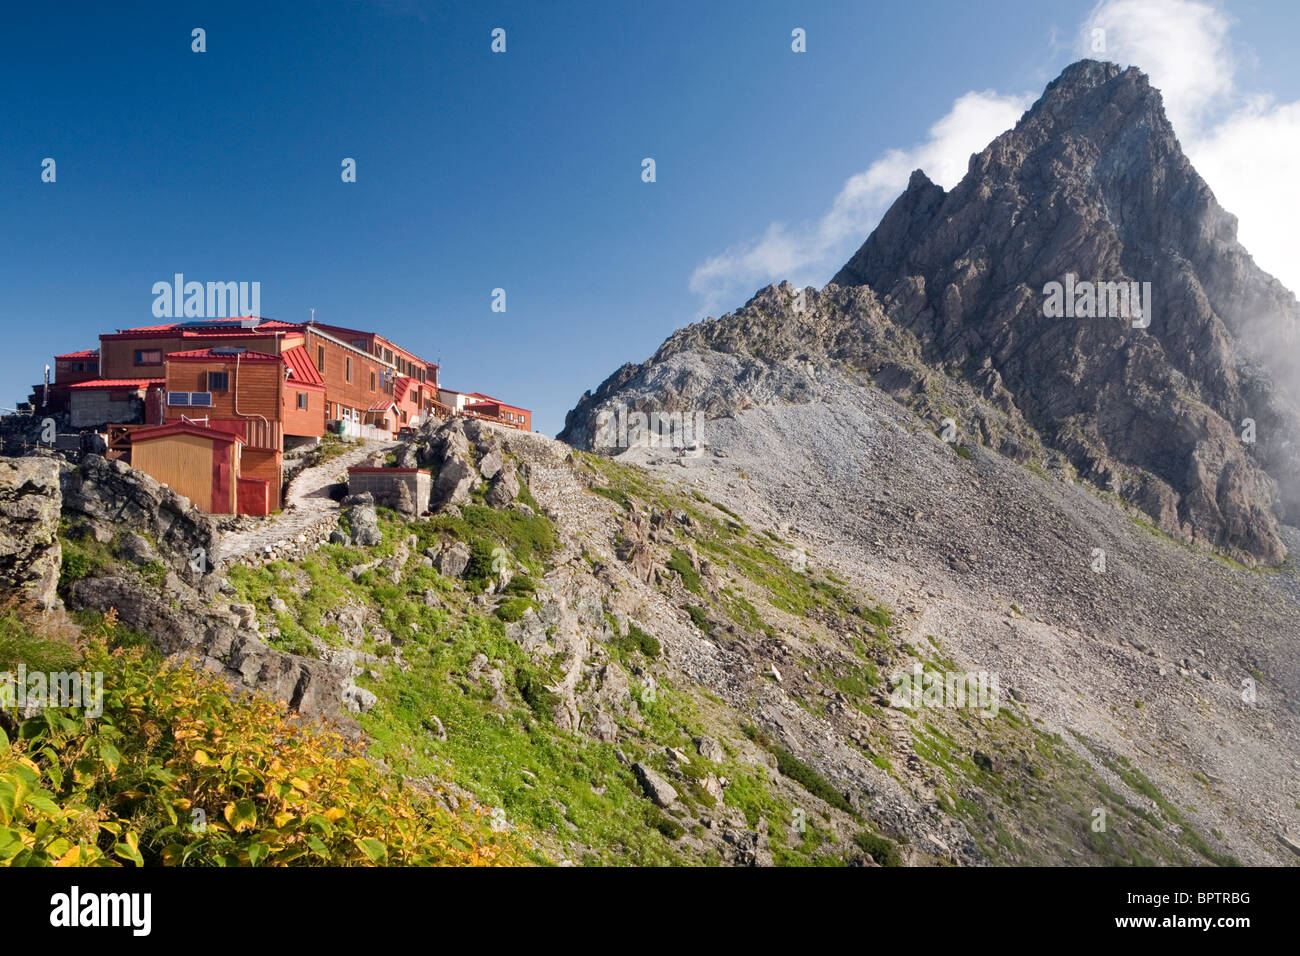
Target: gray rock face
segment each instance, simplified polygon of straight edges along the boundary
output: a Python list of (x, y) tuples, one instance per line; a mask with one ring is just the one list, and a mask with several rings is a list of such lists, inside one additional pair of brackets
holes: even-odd
[[(221, 673), (241, 688), (260, 691), (284, 701), (293, 709), (307, 716), (338, 717), (347, 673), (343, 668), (326, 662), (284, 653), (267, 647), (253, 630), (238, 628), (209, 614), (204, 606), (187, 603), (181, 595), (159, 595), (135, 580), (119, 577), (81, 579), (70, 587), (69, 606), (75, 609), (88, 609), (105, 612), (114, 607), (124, 625), (145, 634), (163, 654), (181, 654), (196, 660), (203, 668)], [(180, 603), (174, 608), (173, 597)]]
[[(568, 415), (559, 439), (585, 449), (617, 453), (637, 443), (664, 448), (665, 455), (688, 454), (685, 438), (702, 438), (705, 449), (715, 421), (756, 406), (809, 404), (840, 399), (846, 387), (880, 388), (927, 417), (938, 431), (944, 418), (956, 412), (962, 441), (982, 442), (1020, 461), (1042, 451), (1038, 435), (1021, 417), (1007, 391), (995, 379), (977, 387), (935, 371), (922, 361), (920, 344), (912, 334), (893, 325), (869, 287), (798, 290), (784, 283), (764, 288), (738, 311), (677, 330), (643, 366), (625, 365), (592, 393), (586, 394)], [(637, 441), (633, 427), (621, 428), (637, 413), (659, 415), (658, 439)], [(682, 424), (680, 448), (672, 448), (672, 429)], [(688, 415), (693, 434), (684, 433)]]
[(126, 532), (119, 541), (118, 552), (121, 557), (137, 565), (147, 564), (159, 558), (158, 552), (146, 538), (134, 532)]
[(515, 469), (511, 467), (506, 467), (500, 471), (492, 482), (485, 497), (486, 503), (492, 507), (500, 509), (509, 505), (519, 494), (520, 486)]
[(465, 505), (471, 503), (471, 491), (478, 485), (479, 477), (473, 465), (461, 457), (451, 457), (444, 462), (433, 485), (430, 504), (432, 510), (439, 511), (450, 505)]
[(151, 477), (118, 461), (110, 461), (97, 455), (84, 455), (79, 466), (63, 465), (60, 475), (64, 514), (71, 520), (90, 529), (99, 541), (111, 536), (111, 529), (127, 529), (147, 537), (157, 545), (157, 557), (186, 582), (199, 583), (216, 563), (216, 545), (219, 533), (216, 519), (195, 509), (188, 499), (161, 485)]
[[(1300, 366), (1293, 346), (1300, 310), (1293, 295), (1257, 267), (1236, 239), (1236, 220), (1223, 209), (1186, 159), (1164, 114), (1160, 95), (1139, 71), (1085, 60), (1068, 68), (1015, 126), (972, 159), (968, 175), (948, 194), (918, 171), (869, 239), (832, 281), (840, 285), (869, 285), (881, 297), (892, 320), (917, 335), (928, 361), (958, 369), (969, 379), (990, 368), (1012, 394), (1017, 408), (1088, 478), (1139, 505), (1166, 531), (1184, 540), (1217, 546), (1272, 564), (1285, 556), (1273, 512), (1300, 515), (1297, 394)], [(1152, 301), (1147, 329), (1123, 318), (1046, 318), (1043, 288), (1069, 275), (1091, 282), (1150, 282)], [(1257, 444), (1242, 442), (1245, 418), (1256, 420)]]
[(653, 770), (640, 763), (633, 763), (632, 769), (646, 794), (656, 805), (662, 808), (668, 808), (678, 799), (678, 792), (665, 779)]
[(54, 607), (58, 602), (56, 591), (62, 556), (58, 533), (61, 499), (58, 463), (52, 459), (33, 457), (16, 459), (0, 459), (0, 590), (16, 590), (22, 599), (42, 608)]

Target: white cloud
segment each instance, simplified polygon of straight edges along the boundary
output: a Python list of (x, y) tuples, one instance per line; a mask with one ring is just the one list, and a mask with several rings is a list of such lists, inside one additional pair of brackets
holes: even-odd
[[(1237, 61), (1230, 45), (1231, 18), (1218, 3), (1201, 0), (1102, 0), (1081, 23), (1073, 53), (1080, 57), (1106, 59), (1143, 69), (1163, 95), (1167, 113), (1189, 158), (1214, 191), (1221, 204), (1239, 218), (1239, 238), (1259, 264), (1293, 290), (1300, 290), (1300, 255), (1289, 224), (1300, 221), (1300, 191), (1293, 182), (1300, 165), (1300, 103), (1279, 104), (1266, 95), (1241, 93), (1236, 83)], [(867, 236), (891, 201), (904, 189), (910, 172), (918, 167), (947, 190), (965, 174), (970, 156), (1013, 125), (1035, 96), (966, 92), (931, 129), (928, 140), (911, 148), (891, 150), (844, 184), (828, 211), (815, 221), (793, 226), (773, 222), (762, 235), (707, 259), (691, 276), (691, 290), (702, 298), (702, 311), (715, 312), (736, 306), (758, 286), (787, 278), (799, 284), (823, 282)], [(1105, 49), (1095, 48), (1095, 29), (1104, 30)]]
[[(1102, 0), (1082, 26), (1076, 51), (1081, 55), (1106, 58), (1144, 70), (1162, 94), (1167, 113), (1192, 164), (1211, 187), (1221, 205), (1239, 218), (1239, 240), (1261, 266), (1294, 291), (1300, 289), (1300, 253), (1290, 224), (1300, 219), (1300, 192), (1294, 182), (1300, 164), (1300, 103), (1278, 103), (1266, 94), (1241, 92), (1236, 84), (1237, 60), (1229, 44), (1230, 17), (1217, 5), (1199, 0)], [(1106, 52), (1092, 52), (1092, 29), (1105, 29)]]
[(1190, 144), (1187, 151), (1193, 164), (1213, 190), (1220, 204), (1239, 218), (1238, 239), (1261, 266), (1293, 291), (1300, 290), (1300, 250), (1297, 246), (1295, 224), (1300, 218), (1300, 190), (1295, 183), (1300, 164), (1300, 102), (1278, 105), (1266, 100), (1256, 100), (1219, 123), (1208, 135)]
[[(1209, 114), (1221, 105), (1233, 94), (1235, 65), (1228, 46), (1229, 17), (1214, 5), (1196, 0), (1104, 0), (1095, 7), (1081, 27), (1076, 52), (1079, 58), (1101, 59), (1136, 66), (1148, 75), (1164, 97), (1167, 115), (1180, 135), (1194, 136)], [(1101, 38), (1093, 36), (1096, 29), (1105, 31)]]
[(845, 183), (829, 209), (819, 220), (793, 229), (782, 223), (772, 223), (761, 237), (740, 244), (708, 259), (691, 276), (691, 290), (703, 298), (702, 312), (735, 307), (755, 289), (769, 282), (787, 278), (799, 284), (820, 284), (867, 236), (890, 203), (902, 192), (912, 171), (919, 168), (946, 190), (957, 184), (966, 172), (971, 154), (981, 151), (993, 138), (1013, 126), (1032, 100), (1031, 96), (1005, 96), (990, 92), (968, 92), (953, 103), (952, 110), (931, 127), (928, 140), (908, 150), (892, 149)]

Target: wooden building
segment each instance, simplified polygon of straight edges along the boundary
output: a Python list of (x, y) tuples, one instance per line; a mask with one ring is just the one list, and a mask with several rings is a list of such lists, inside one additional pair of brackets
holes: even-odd
[[(266, 482), (260, 480), (246, 481), (241, 472), (241, 449), (244, 442), (236, 434), (186, 422), (174, 422), (166, 425), (136, 429), (132, 434), (131, 453), (133, 466), (190, 499), (197, 508), (210, 513), (227, 514), (240, 510), (241, 498), (247, 495), (245, 513), (268, 514)], [(259, 511), (256, 497), (260, 490), (262, 497)]]
[(267, 507), (273, 511), (280, 507), (285, 435), (317, 438), (325, 434), (324, 387), (300, 345), (280, 355), (247, 350), (240, 346), (226, 346), (167, 353), (166, 421), (194, 423), (241, 438), (241, 474), (244, 479), (264, 481), (268, 484)]
[[(101, 334), (99, 349), (56, 355), (56, 373), (50, 389), (39, 385), (32, 399), (65, 404), (74, 427), (109, 427), (109, 456), (130, 456), (130, 464), (179, 489), (206, 510), (262, 514), (280, 508), (285, 441), (315, 439), (332, 430), (358, 437), (388, 437), (431, 416), (469, 415), (531, 430), (531, 412), (483, 394), (439, 391), (439, 367), (377, 333), (321, 323), (291, 323), (253, 317), (177, 321)], [(208, 484), (181, 466), (194, 449), (205, 449), (198, 459), (217, 468)]]
[(479, 393), (471, 393), (471, 400), (463, 404), (463, 412), (469, 415), (495, 421), (526, 432), (531, 432), (531, 411), (507, 404), (498, 399)]

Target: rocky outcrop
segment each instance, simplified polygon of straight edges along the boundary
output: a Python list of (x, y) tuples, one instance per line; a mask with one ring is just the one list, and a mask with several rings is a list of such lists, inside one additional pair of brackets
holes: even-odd
[(431, 421), (424, 426), (413, 447), (415, 461), (431, 468), (435, 473), (429, 505), (433, 513), (447, 512), (475, 502), (475, 494), (487, 483), (488, 487), (482, 498), (488, 506), (499, 509), (509, 507), (521, 493), (521, 474), (509, 457), (509, 438), (503, 438), (498, 429), (478, 419), (453, 418), (444, 422)]
[(56, 606), (59, 600), (56, 592), (61, 564), (61, 548), (58, 536), (61, 498), (58, 462), (52, 458), (28, 457), (14, 459), (0, 458), (0, 590), (17, 593), (21, 601), (46, 609)]
[(669, 808), (675, 803), (679, 796), (675, 788), (659, 774), (652, 769), (640, 763), (636, 763), (631, 767), (646, 794), (656, 805), (662, 808)]
[[(975, 384), (956, 380), (924, 363), (919, 342), (912, 334), (893, 325), (870, 288), (797, 289), (784, 283), (759, 290), (740, 310), (678, 330), (641, 366), (624, 366), (597, 389), (584, 395), (568, 415), (559, 439), (585, 449), (614, 454), (638, 445), (662, 449), (662, 454), (697, 458), (708, 449), (711, 423), (757, 405), (802, 405), (838, 400), (850, 389), (880, 388), (927, 418), (937, 433), (951, 417), (955, 427), (954, 442), (986, 444), (1019, 461), (1044, 455), (1038, 434), (1023, 420), (1006, 388), (993, 375)], [(639, 428), (636, 414), (644, 415), (645, 428)]]
[(134, 577), (114, 576), (82, 579), (69, 588), (69, 607), (104, 612), (115, 609), (122, 624), (147, 636), (162, 653), (191, 658), (205, 669), (221, 673), (239, 688), (270, 694), (305, 716), (338, 718), (348, 683), (346, 669), (329, 663), (282, 652), (267, 647), (254, 628), (256, 619), (251, 607), (234, 605), (223, 621), (207, 605), (189, 600), (187, 595), (174, 593), (163, 596)]
[(215, 518), (194, 508), (188, 499), (120, 461), (110, 461), (97, 455), (84, 455), (79, 465), (63, 464), (60, 479), (65, 516), (92, 532), (102, 533), (112, 529), (125, 530), (148, 539), (146, 545), (157, 550), (156, 557), (187, 582), (200, 584), (215, 564), (218, 526)]

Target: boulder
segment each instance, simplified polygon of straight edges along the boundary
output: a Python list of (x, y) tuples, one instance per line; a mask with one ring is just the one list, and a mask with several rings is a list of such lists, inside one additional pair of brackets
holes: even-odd
[(377, 703), (377, 697), (373, 692), (352, 683), (343, 688), (343, 701), (348, 710), (353, 713), (366, 713)]
[(117, 550), (120, 557), (136, 565), (144, 565), (159, 560), (159, 554), (150, 541), (138, 533), (129, 531), (123, 535), (119, 542)]
[(479, 476), (474, 467), (463, 457), (451, 457), (444, 462), (433, 485), (430, 501), (430, 510), (439, 511), (453, 505), (465, 505), (471, 502), (471, 491), (479, 484)]
[(441, 551), (434, 560), (435, 568), (444, 576), (456, 578), (463, 576), (468, 566), (472, 553), (468, 545), (460, 541), (451, 543)]
[(721, 746), (717, 740), (711, 737), (701, 735), (693, 738), (693, 742), (699, 755), (706, 760), (716, 763), (722, 762), (725, 756)]
[(504, 460), (500, 444), (493, 442), (484, 452), (481, 456), (477, 466), (480, 474), (485, 480), (491, 480), (501, 471), (504, 465)]
[(593, 717), (589, 730), (590, 735), (596, 739), (606, 743), (616, 743), (619, 735), (618, 725), (611, 715), (602, 710), (598, 710)]
[(368, 493), (346, 497), (343, 503), (345, 507), (344, 516), (351, 531), (351, 541), (352, 545), (370, 547), (382, 543), (382, 534), (379, 527), (377, 514), (372, 496)]
[(491, 484), (485, 498), (486, 503), (492, 507), (500, 509), (509, 505), (519, 495), (520, 487), (515, 470), (511, 467), (506, 467), (499, 472)]
[(678, 799), (678, 793), (664, 778), (651, 769), (640, 763), (634, 763), (632, 769), (647, 796), (658, 806), (662, 808), (668, 808)]

